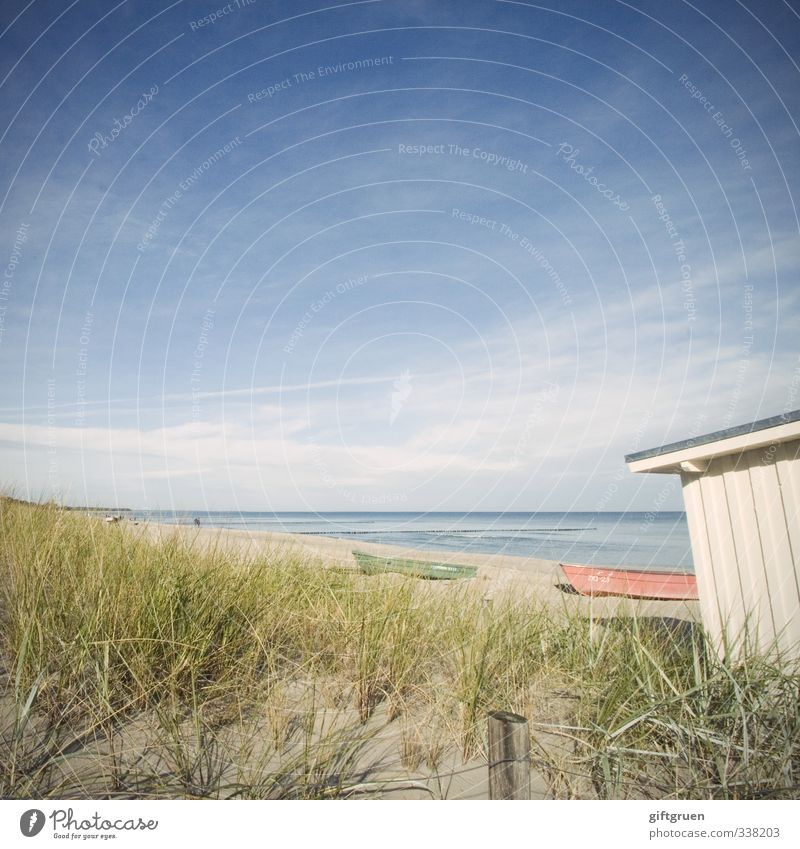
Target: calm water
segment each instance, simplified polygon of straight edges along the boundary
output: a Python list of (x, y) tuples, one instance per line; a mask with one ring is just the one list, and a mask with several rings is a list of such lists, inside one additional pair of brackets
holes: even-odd
[(151, 511), (135, 513), (137, 518), (169, 523), (189, 524), (198, 516), (203, 526), (244, 530), (271, 531), (330, 536), (351, 540), (355, 549), (363, 541), (405, 546), (413, 548), (476, 553), (499, 553), (587, 564), (692, 570), (692, 563), (686, 516), (681, 512), (662, 512), (656, 515), (636, 512), (620, 513), (487, 513), (333, 512), (329, 513), (175, 512)]

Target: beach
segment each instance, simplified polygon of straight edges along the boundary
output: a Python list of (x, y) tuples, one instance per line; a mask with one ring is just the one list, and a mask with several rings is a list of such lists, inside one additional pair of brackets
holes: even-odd
[[(323, 536), (248, 530), (236, 530), (152, 523), (136, 526), (152, 540), (162, 542), (173, 537), (188, 546), (197, 546), (205, 550), (218, 548), (250, 558), (265, 557), (290, 553), (325, 568), (358, 570), (352, 553), (354, 549), (378, 556), (399, 557), (422, 561), (470, 565), (478, 567), (477, 577), (468, 581), (486, 599), (512, 595), (542, 603), (553, 609), (563, 608), (566, 613), (581, 613), (598, 617), (627, 616), (679, 619), (694, 622), (700, 619), (698, 601), (667, 601), (613, 597), (584, 597), (565, 590), (566, 581), (557, 561), (500, 554), (479, 554), (463, 552), (434, 551)], [(429, 581), (431, 592), (450, 592), (462, 582)]]
[[(495, 712), (523, 717), (530, 731), (530, 793), (533, 798), (728, 798), (763, 793), (790, 795), (797, 693), (793, 673), (757, 659), (730, 666), (704, 637), (696, 603), (582, 596), (566, 590), (558, 562), (533, 558), (413, 549), (323, 536), (102, 519), (48, 506), (0, 500), (1, 553), (8, 572), (0, 602), (7, 624), (4, 632), (0, 790), (7, 798), (199, 798), (254, 799), (391, 798), (478, 799), (490, 797), (488, 719)], [(412, 575), (361, 573), (352, 549), (376, 555), (475, 566), (475, 576), (457, 580), (424, 580)], [(744, 729), (737, 717), (755, 714), (766, 698), (775, 710)], [(724, 754), (726, 775), (719, 777), (720, 752)]]
[[(410, 583), (423, 585), (426, 593), (453, 597), (453, 606), (463, 603), (463, 591), (479, 594), (487, 603), (514, 598), (524, 604), (544, 605), (558, 616), (562, 610), (566, 621), (575, 616), (595, 619), (601, 623), (617, 618), (634, 618), (673, 630), (677, 621), (700, 622), (698, 602), (610, 597), (585, 597), (564, 590), (565, 579), (557, 561), (506, 555), (434, 551), (314, 535), (148, 523), (139, 527), (146, 537), (161, 545), (175, 541), (191, 550), (227, 552), (246, 561), (263, 560), (278, 562), (297, 557), (313, 568), (358, 572), (353, 549), (380, 556), (477, 566), (476, 578), (457, 581), (423, 581), (395, 574), (362, 579), (366, 582)], [(371, 775), (370, 782), (385, 798), (412, 798), (489, 799), (488, 774), (483, 756), (464, 758), (458, 747), (446, 751), (430, 771), (411, 754), (417, 740), (420, 761), (426, 745), (423, 717), (393, 722), (389, 707), (382, 703), (368, 719), (365, 730), (370, 739), (369, 753), (360, 764)], [(537, 730), (535, 745), (548, 751), (547, 758), (556, 761), (567, 753), (560, 735), (541, 728)], [(531, 793), (533, 798), (552, 798), (552, 785), (543, 772), (531, 771)], [(594, 795), (588, 779), (573, 776), (572, 793)], [(334, 722), (341, 722), (344, 717), (357, 721), (357, 712), (351, 708), (345, 712), (333, 711)], [(330, 711), (321, 709), (317, 722), (323, 727)]]

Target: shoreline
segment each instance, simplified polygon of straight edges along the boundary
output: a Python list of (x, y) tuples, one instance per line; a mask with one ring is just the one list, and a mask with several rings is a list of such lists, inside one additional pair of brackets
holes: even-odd
[[(630, 616), (700, 621), (698, 601), (665, 601), (608, 596), (586, 597), (560, 589), (566, 582), (558, 561), (504, 554), (465, 553), (440, 550), (435, 551), (357, 540), (283, 532), (200, 527), (150, 522), (145, 522), (136, 527), (155, 541), (161, 542), (170, 537), (177, 537), (184, 544), (205, 549), (213, 547), (251, 557), (261, 557), (285, 551), (328, 568), (358, 571), (352, 552), (354, 548), (375, 555), (478, 566), (477, 577), (467, 580), (428, 582), (437, 592), (469, 586), (488, 599), (510, 594), (525, 598), (533, 597), (550, 607), (563, 607), (566, 612), (579, 611), (588, 616), (607, 617)], [(391, 579), (414, 580), (393, 574)]]

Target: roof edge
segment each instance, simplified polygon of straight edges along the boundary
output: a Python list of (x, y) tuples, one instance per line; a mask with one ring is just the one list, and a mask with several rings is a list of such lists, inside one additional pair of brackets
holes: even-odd
[(696, 447), (722, 440), (757, 432), (775, 427), (800, 421), (800, 410), (795, 410), (747, 424), (739, 425), (700, 436), (672, 443), (659, 447), (638, 452), (625, 456), (625, 463), (631, 463)]

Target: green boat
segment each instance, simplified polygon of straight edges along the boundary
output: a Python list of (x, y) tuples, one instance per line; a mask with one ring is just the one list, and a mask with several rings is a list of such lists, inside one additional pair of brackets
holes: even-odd
[(354, 556), (362, 572), (368, 575), (372, 575), (390, 572), (421, 578), (433, 580), (450, 580), (462, 578), (471, 578), (477, 576), (477, 566), (411, 560), (402, 558), (374, 556), (360, 551), (353, 551)]

